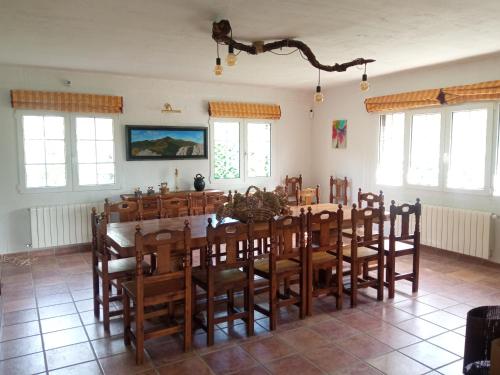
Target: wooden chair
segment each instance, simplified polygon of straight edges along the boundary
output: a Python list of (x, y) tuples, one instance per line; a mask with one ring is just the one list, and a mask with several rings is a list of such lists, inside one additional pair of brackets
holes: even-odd
[[(104, 212), (106, 217), (106, 221), (109, 223), (114, 221), (123, 222), (142, 220), (142, 213), (140, 209), (141, 204), (136, 201), (123, 201), (115, 203), (110, 203), (108, 198), (105, 199)], [(117, 220), (113, 219), (117, 218)]]
[(295, 203), (296, 205), (297, 201), (296, 194), (297, 189), (302, 189), (302, 176), (301, 174), (297, 177), (290, 177), (286, 174), (285, 183), (285, 192), (287, 196), (289, 201), (291, 204)]
[[(305, 216), (303, 208), (299, 217), (287, 216), (269, 220), (269, 233), (271, 240), (271, 249), (267, 257), (256, 260), (254, 264), (255, 274), (269, 281), (269, 309), (257, 304), (253, 305), (256, 310), (270, 318), (270, 330), (276, 330), (279, 308), (293, 305), (298, 305), (300, 319), (305, 318), (307, 303), (307, 267), (304, 235), (305, 231)], [(288, 280), (293, 278), (299, 278), (299, 292), (292, 291)], [(283, 292), (280, 291), (280, 285), (283, 285)]]
[[(403, 204), (397, 207), (394, 200), (391, 201), (390, 212), (390, 231), (389, 238), (384, 241), (384, 245), (386, 260), (386, 285), (388, 288), (389, 298), (394, 298), (395, 290), (395, 282), (399, 280), (408, 280), (412, 282), (412, 293), (418, 292), (419, 280), (420, 239), (420, 224), (421, 208), (420, 199), (417, 198), (415, 205)], [(396, 257), (411, 255), (413, 259), (412, 266), (412, 272), (403, 274), (396, 273)], [(401, 232), (399, 236), (396, 236), (396, 221), (399, 216), (401, 219)], [(410, 216), (414, 214), (414, 232), (410, 235)]]
[[(129, 258), (111, 259), (109, 248), (106, 243), (107, 225), (106, 215), (98, 216), (95, 208), (92, 208), (91, 218), (92, 240), (92, 256), (94, 315), (99, 318), (101, 304), (103, 309), (103, 323), (105, 331), (109, 333), (110, 317), (122, 314), (123, 310), (119, 309), (110, 311), (110, 303), (114, 301), (122, 301), (121, 286), (121, 282), (133, 277), (136, 269), (136, 263), (133, 257)], [(116, 287), (117, 291), (117, 295), (111, 295), (112, 286)], [(149, 269), (149, 265), (145, 262), (141, 265), (145, 270)], [(101, 280), (101, 289), (99, 284), (99, 280)]]
[(319, 189), (319, 185), (318, 184), (315, 188), (311, 188), (299, 189), (296, 190), (296, 199), (297, 205), (304, 205), (319, 204), (320, 202)]
[[(362, 193), (362, 189), (359, 187), (358, 194), (358, 209), (362, 209), (364, 207), (379, 207), (384, 205), (384, 196), (381, 190), (378, 195), (370, 192), (366, 193)], [(343, 230), (343, 235), (350, 238), (353, 236), (352, 228), (347, 228)], [(362, 225), (358, 225), (356, 232), (358, 237), (363, 237), (364, 234)], [(372, 229), (371, 233), (375, 235), (379, 235), (379, 232), (376, 225)]]
[(203, 194), (188, 194), (189, 208), (189, 215), (191, 216), (198, 215), (202, 215), (206, 213), (207, 203), (207, 196), (205, 192), (201, 193)]
[(231, 201), (232, 199), (232, 194), (230, 190), (228, 195), (220, 194), (211, 194), (206, 196), (206, 202), (205, 213), (216, 213), (218, 209), (226, 203)]
[[(199, 320), (201, 327), (207, 331), (207, 345), (213, 345), (215, 325), (224, 322), (232, 322), (237, 319), (243, 319), (246, 323), (247, 335), (252, 337), (254, 330), (254, 305), (253, 298), (254, 292), (253, 288), (254, 270), (253, 265), (254, 261), (251, 243), (253, 226), (251, 222), (247, 224), (237, 222), (225, 223), (220, 223), (214, 228), (209, 217), (207, 229), (207, 245), (205, 258), (206, 262), (201, 269), (193, 271), (193, 305), (196, 301), (196, 286), (201, 287), (207, 294), (206, 301), (206, 324)], [(227, 306), (227, 315), (215, 317), (215, 298), (227, 295)], [(234, 291), (244, 290), (244, 310), (237, 309), (234, 303)], [(197, 315), (196, 309), (193, 309), (193, 315)]]
[[(131, 341), (135, 342), (136, 356), (136, 364), (141, 365), (144, 359), (144, 342), (149, 339), (177, 333), (183, 333), (184, 341), (184, 351), (190, 351), (192, 334), (191, 263), (190, 245), (191, 233), (187, 219), (183, 230), (176, 231), (170, 230), (162, 230), (152, 233), (143, 235), (138, 225), (135, 233), (136, 263), (136, 280), (123, 283), (124, 295), (124, 339), (125, 345), (130, 345)], [(145, 255), (154, 253), (158, 262), (154, 273), (145, 273), (141, 266), (144, 261)], [(184, 312), (184, 318), (182, 323), (177, 322), (170, 307), (175, 304), (183, 304)], [(156, 318), (167, 315), (167, 325), (157, 324), (158, 327), (145, 328), (145, 321), (152, 318)], [(131, 300), (134, 306), (135, 313), (132, 317), (130, 305)], [(132, 318), (135, 321), (135, 331), (131, 326)], [(156, 324), (159, 319), (155, 319)]]
[(349, 185), (347, 177), (344, 177), (344, 179), (335, 178), (332, 176), (330, 176), (330, 191), (329, 202), (334, 203), (346, 205), (348, 204), (348, 191)]
[[(351, 265), (350, 273), (350, 286), (347, 290), (350, 295), (351, 301), (351, 307), (357, 306), (357, 293), (360, 288), (372, 287), (377, 289), (377, 300), (383, 300), (384, 277), (384, 243), (383, 236), (378, 236), (372, 232), (373, 225), (376, 221), (378, 228), (378, 233), (383, 233), (384, 217), (384, 209), (383, 205), (377, 208), (368, 207), (358, 210), (354, 203), (351, 212), (352, 231), (355, 232), (358, 225), (362, 224), (363, 232), (363, 236), (353, 236), (351, 239), (351, 247), (343, 247), (343, 260)], [(371, 277), (369, 274), (369, 262), (376, 262), (377, 277)]]
[(159, 212), (159, 208), (157, 196), (156, 194), (150, 195), (141, 195), (137, 199), (136, 197), (134, 201), (138, 203), (140, 212), (141, 214), (141, 218), (144, 220), (154, 219), (158, 218)]
[(158, 195), (159, 218), (169, 218), (176, 217), (189, 216), (189, 200), (185, 198), (172, 197), (164, 196)]
[[(341, 228), (342, 228), (343, 216), (342, 206), (340, 204), (337, 212), (325, 211), (313, 214), (310, 206), (308, 209), (307, 218), (307, 241), (308, 273), (308, 315), (312, 315), (312, 298), (324, 295), (333, 295), (336, 299), (336, 306), (337, 310), (342, 309), (343, 301), (343, 250)], [(335, 277), (332, 277), (332, 270), (335, 270)]]

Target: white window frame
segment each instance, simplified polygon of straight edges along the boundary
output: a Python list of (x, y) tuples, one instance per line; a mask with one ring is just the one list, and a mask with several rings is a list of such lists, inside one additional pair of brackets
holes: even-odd
[[(209, 136), (210, 182), (212, 186), (217, 187), (237, 186), (246, 184), (250, 184), (258, 186), (265, 186), (272, 182), (276, 174), (277, 168), (277, 159), (276, 128), (274, 120), (256, 119), (232, 118), (210, 118), (209, 122), (210, 132)], [(240, 177), (235, 179), (215, 179), (214, 166), (214, 154), (213, 149), (214, 141), (213, 137), (214, 133), (214, 122), (239, 122), (240, 160)], [(271, 128), (271, 155), (270, 176), (266, 177), (248, 177), (248, 142), (247, 138), (248, 130), (248, 123), (257, 123), (270, 124)]]
[[(378, 119), (377, 144), (377, 162), (375, 172), (376, 175), (380, 161), (380, 144), (381, 130), (382, 126), (381, 125), (381, 116), (392, 115), (398, 113), (404, 113), (404, 119), (403, 140), (404, 144), (403, 149), (403, 162), (401, 185), (396, 185), (384, 183), (376, 183), (376, 186), (382, 187), (385, 189), (397, 189), (405, 186), (405, 178), (407, 169), (406, 165), (408, 160), (406, 153), (407, 148), (408, 150), (407, 138), (408, 132), (406, 124), (408, 116), (406, 112), (402, 111), (396, 111), (394, 112), (379, 114)], [(375, 182), (378, 180), (375, 174)]]
[[(117, 138), (117, 132), (118, 116), (109, 114), (87, 113), (73, 113), (43, 110), (16, 110), (14, 114), (17, 129), (18, 157), (18, 180), (17, 191), (23, 194), (61, 192), (97, 190), (117, 190), (121, 189), (119, 168), (120, 162), (116, 157), (120, 154), (116, 151), (120, 144)], [(23, 116), (59, 116), (64, 118), (65, 130), (65, 157), (66, 179), (66, 185), (59, 187), (40, 187), (28, 188), (26, 185), (26, 178), (24, 146)], [(82, 186), (78, 185), (78, 167), (77, 150), (76, 127), (76, 117), (86, 117), (109, 118), (113, 120), (114, 163), (115, 165), (115, 183), (104, 185), (86, 185)]]

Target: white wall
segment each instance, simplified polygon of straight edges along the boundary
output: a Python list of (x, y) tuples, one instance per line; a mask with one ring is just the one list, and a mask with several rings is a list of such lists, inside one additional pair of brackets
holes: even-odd
[[(278, 184), (287, 173), (292, 175), (302, 173), (307, 184), (312, 183), (310, 168), (310, 141), (312, 121), (309, 117), (310, 95), (304, 91), (268, 88), (260, 86), (223, 85), (223, 78), (212, 83), (177, 81), (106, 74), (7, 66), (0, 67), (0, 253), (22, 251), (30, 239), (28, 208), (36, 206), (100, 201), (109, 196), (116, 196), (123, 192), (131, 192), (137, 185), (144, 189), (150, 185), (156, 186), (165, 179), (173, 186), (175, 168), (180, 169), (180, 189), (192, 189), (193, 175), (200, 173), (209, 178), (209, 160), (144, 161), (125, 161), (124, 124), (145, 125), (208, 125), (207, 104), (209, 100), (242, 101), (281, 104), (282, 118), (275, 123), (277, 139), (277, 173), (271, 186)], [(120, 95), (124, 97), (124, 113), (119, 116), (118, 140), (116, 144), (117, 160), (121, 189), (110, 191), (78, 192), (31, 194), (20, 194), (16, 188), (18, 181), (16, 124), (9, 94), (9, 89), (26, 89)], [(171, 103), (174, 107), (182, 110), (182, 114), (162, 114), (160, 110), (165, 102)], [(67, 79), (72, 81), (71, 89), (66, 87), (61, 82)]]

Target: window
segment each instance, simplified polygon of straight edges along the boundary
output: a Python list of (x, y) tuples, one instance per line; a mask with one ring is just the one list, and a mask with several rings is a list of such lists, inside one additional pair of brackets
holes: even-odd
[(214, 181), (240, 181), (252, 179), (259, 179), (271, 177), (272, 164), (272, 147), (271, 140), (272, 124), (269, 122), (261, 122), (253, 120), (216, 120), (211, 123), (212, 127), (211, 134), (212, 140), (211, 144), (212, 150), (212, 178)]
[(405, 117), (404, 113), (385, 114), (380, 117), (379, 152), (376, 180), (378, 184), (383, 185), (401, 186), (403, 181), (404, 138), (404, 134), (405, 126), (404, 121)]
[(410, 152), (408, 173), (407, 178), (408, 183), (413, 185), (434, 186), (439, 186), (440, 159), (441, 151), (441, 116), (438, 112), (430, 114), (417, 114), (412, 116)]
[(19, 113), (20, 135), (20, 190), (24, 192), (75, 190), (94, 188), (112, 188), (116, 186), (114, 131), (113, 119), (104, 117), (49, 114), (35, 113), (33, 110)]

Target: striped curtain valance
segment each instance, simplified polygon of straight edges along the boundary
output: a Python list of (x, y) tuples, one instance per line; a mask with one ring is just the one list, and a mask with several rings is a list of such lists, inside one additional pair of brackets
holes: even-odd
[(281, 110), (279, 105), (271, 104), (247, 103), (233, 102), (209, 102), (208, 110), (211, 117), (224, 118), (241, 118), (264, 119), (280, 119), (281, 115)]
[(377, 97), (367, 98), (365, 104), (367, 112), (377, 112), (394, 111), (427, 107), (436, 106), (447, 104), (457, 104), (469, 102), (496, 100), (500, 100), (500, 80), (473, 84), (436, 89), (424, 90)]
[(13, 108), (18, 109), (50, 110), (66, 112), (82, 112), (105, 113), (123, 113), (123, 97), (118, 96), (58, 92), (35, 91), (29, 90), (11, 90), (11, 102)]

